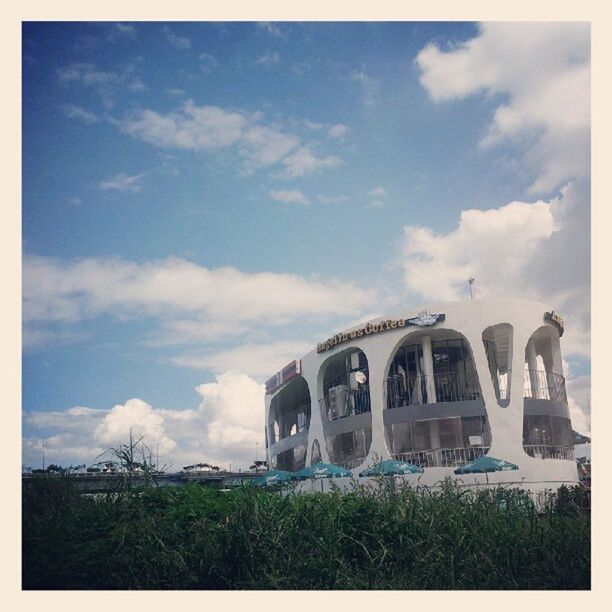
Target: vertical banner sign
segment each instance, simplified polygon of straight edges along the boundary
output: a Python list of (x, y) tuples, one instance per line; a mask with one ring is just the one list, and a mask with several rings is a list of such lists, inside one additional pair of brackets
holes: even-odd
[(294, 360), (265, 382), (266, 392), (267, 395), (271, 394), (290, 380), (297, 376), (301, 373), (301, 360)]

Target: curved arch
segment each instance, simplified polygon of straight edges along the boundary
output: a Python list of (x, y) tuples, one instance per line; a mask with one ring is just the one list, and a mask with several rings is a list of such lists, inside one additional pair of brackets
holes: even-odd
[(490, 431), (471, 345), (463, 334), (450, 328), (412, 330), (397, 341), (386, 365), (384, 424), (387, 449), (391, 456), (419, 464), (424, 467), (461, 465), (485, 453), (490, 443)]
[(321, 451), (320, 446), (318, 439), (314, 439), (311, 448), (311, 466), (322, 461)]
[(508, 323), (500, 323), (487, 327), (482, 333), (482, 338), (490, 374), (497, 401), (500, 407), (508, 407), (511, 395), (511, 371), (513, 352), (513, 326)]
[(306, 450), (311, 413), (311, 398), (308, 384), (302, 376), (297, 376), (280, 389), (271, 400), (266, 432), (268, 438), (272, 465), (277, 468), (289, 471), (295, 471), (301, 469), (305, 466)]
[(558, 329), (552, 325), (546, 324), (536, 329), (529, 339), (525, 347), (525, 370), (523, 396), (523, 450), (530, 456), (536, 458), (573, 460), (573, 436), (563, 373)]
[(367, 456), (372, 441), (372, 427), (368, 361), (362, 349), (356, 346), (349, 346), (329, 356), (319, 367), (318, 381), (319, 405), (326, 447), (331, 462), (351, 469), (361, 464)]

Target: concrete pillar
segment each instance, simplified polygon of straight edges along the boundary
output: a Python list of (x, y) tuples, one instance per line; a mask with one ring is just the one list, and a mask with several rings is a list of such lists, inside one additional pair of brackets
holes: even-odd
[(538, 376), (537, 372), (538, 368), (537, 363), (537, 357), (535, 349), (535, 345), (533, 339), (530, 339), (527, 345), (527, 360), (529, 373), (529, 377), (532, 395), (533, 398), (538, 398)]
[(427, 403), (436, 403), (436, 395), (433, 365), (432, 346), (431, 337), (425, 335), (422, 339), (422, 345), (424, 372), (423, 372), (426, 378)]

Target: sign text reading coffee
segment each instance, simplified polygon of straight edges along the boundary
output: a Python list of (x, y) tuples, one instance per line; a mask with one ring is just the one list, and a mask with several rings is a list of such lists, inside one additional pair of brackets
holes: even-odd
[(445, 314), (431, 314), (423, 312), (416, 317), (409, 319), (391, 319), (382, 321), (378, 323), (368, 323), (363, 327), (350, 331), (338, 333), (324, 342), (317, 344), (317, 353), (326, 351), (340, 344), (356, 338), (412, 325), (421, 326), (429, 326), (444, 320)]

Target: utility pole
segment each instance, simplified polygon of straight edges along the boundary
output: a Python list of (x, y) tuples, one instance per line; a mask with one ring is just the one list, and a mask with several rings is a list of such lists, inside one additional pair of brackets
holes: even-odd
[(471, 300), (475, 300), (475, 295), (474, 284), (476, 279), (474, 277), (470, 277), (468, 280), (470, 296)]

